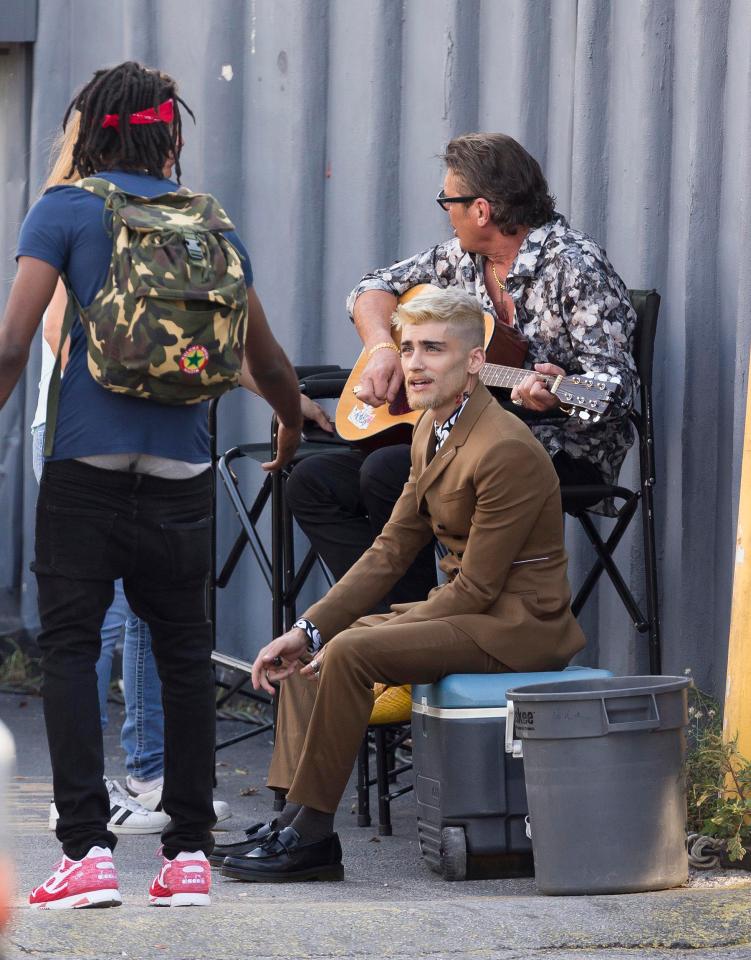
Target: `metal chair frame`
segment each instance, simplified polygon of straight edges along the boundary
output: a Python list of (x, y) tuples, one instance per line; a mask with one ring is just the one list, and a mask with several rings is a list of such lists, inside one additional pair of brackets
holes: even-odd
[[(215, 477), (215, 496), (211, 534), (211, 566), (208, 607), (212, 626), (213, 662), (237, 670), (238, 678), (232, 683), (216, 680), (224, 692), (217, 700), (217, 708), (221, 708), (230, 698), (238, 694), (256, 703), (274, 706), (274, 719), (266, 722), (247, 719), (252, 729), (216, 744), (216, 751), (273, 730), (275, 725), (276, 702), (263, 693), (245, 689), (251, 670), (251, 662), (228, 656), (216, 651), (217, 590), (227, 586), (246, 547), (250, 549), (271, 593), (272, 603), (272, 632), (275, 637), (294, 623), (295, 599), (318, 558), (310, 550), (296, 576), (288, 576), (290, 566), (294, 568), (294, 551), (292, 525), (284, 496), (284, 486), (289, 473), (287, 469), (266, 475), (252, 503), (248, 504), (242, 496), (233, 465), (242, 458), (254, 459), (259, 463), (276, 456), (278, 420), (272, 416), (270, 444), (256, 443), (235, 446), (222, 455), (218, 454), (217, 411), (219, 400), (215, 399), (209, 404), (209, 430), (211, 459)], [(218, 572), (216, 517), (218, 492), (221, 488), (225, 490), (233, 506), (241, 528), (221, 568)], [(337, 375), (337, 383), (346, 372), (332, 365), (320, 367), (299, 367), (295, 370), (302, 381), (313, 373), (326, 377)], [(269, 554), (258, 532), (257, 525), (269, 502), (271, 506), (271, 550)], [(301, 449), (302, 454), (319, 451), (322, 447), (303, 442)]]
[[(598, 485), (561, 488), (564, 511), (579, 521), (596, 554), (596, 559), (572, 601), (572, 610), (577, 617), (603, 573), (607, 574), (638, 632), (648, 634), (649, 665), (651, 674), (661, 674), (661, 635), (654, 514), (655, 458), (654, 421), (652, 395), (652, 375), (655, 335), (661, 296), (654, 290), (630, 290), (629, 294), (637, 314), (637, 323), (634, 338), (634, 355), (640, 380), (638, 403), (629, 413), (629, 418), (636, 431), (640, 482), (636, 491), (617, 485)], [(645, 580), (645, 611), (641, 608), (613, 560), (613, 554), (630, 524), (639, 506), (641, 506), (643, 556)], [(587, 507), (577, 506), (577, 499), (589, 499), (599, 493), (599, 500), (612, 499), (620, 502), (614, 525), (605, 538), (601, 535)]]

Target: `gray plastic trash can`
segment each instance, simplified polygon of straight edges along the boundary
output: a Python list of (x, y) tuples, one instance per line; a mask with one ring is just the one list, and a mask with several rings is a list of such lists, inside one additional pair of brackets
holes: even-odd
[(559, 895), (620, 893), (664, 889), (685, 883), (689, 871), (685, 843), (686, 798), (683, 767), (689, 678), (648, 676), (594, 679), (529, 685), (508, 690), (509, 708), (513, 701), (515, 734), (521, 737), (537, 886), (542, 893)]

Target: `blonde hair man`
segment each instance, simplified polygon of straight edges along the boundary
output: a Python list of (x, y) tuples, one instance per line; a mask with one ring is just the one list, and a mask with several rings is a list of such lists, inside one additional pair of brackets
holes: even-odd
[(412, 299), (397, 306), (392, 318), (392, 325), (400, 334), (404, 325), (409, 324), (416, 326), (430, 322), (445, 322), (448, 329), (465, 339), (471, 347), (484, 347), (485, 325), (484, 314), (480, 305), (475, 299), (460, 289), (429, 287)]
[[(548, 454), (522, 423), (498, 406), (477, 377), (485, 358), (480, 327), (482, 313), (473, 298), (458, 290), (422, 294), (395, 312), (401, 335), (401, 364), (410, 404), (425, 410), (414, 431), (411, 474), (382, 534), (345, 576), (303, 616), (313, 635), (297, 625), (262, 649), (253, 667), (253, 684), (273, 693), (272, 681), (282, 681), (276, 744), (268, 779), (269, 786), (287, 793), (288, 805), (276, 822), (263, 827), (264, 843), (244, 856), (226, 858), (223, 875), (251, 881), (342, 878), (341, 846), (333, 828), (334, 817), (370, 717), (373, 683), (429, 683), (455, 672), (489, 673), (562, 668), (585, 641), (570, 611), (558, 480)], [(448, 580), (424, 600), (396, 606), (386, 614), (366, 615), (403, 574), (417, 552), (436, 537), (448, 551), (440, 564)]]

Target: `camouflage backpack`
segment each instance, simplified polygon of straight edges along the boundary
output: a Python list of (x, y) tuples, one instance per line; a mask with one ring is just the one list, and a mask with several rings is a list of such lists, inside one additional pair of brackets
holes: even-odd
[[(237, 384), (243, 358), (247, 317), (247, 293), (240, 255), (223, 233), (235, 228), (213, 196), (193, 193), (185, 189), (149, 198), (130, 194), (108, 181), (91, 176), (73, 185), (103, 198), (106, 211), (111, 212), (112, 254), (106, 281), (90, 305), (81, 308), (68, 283), (69, 302), (62, 330), (61, 348), (78, 311), (88, 339), (88, 369), (95, 381), (108, 390), (171, 405), (194, 404), (220, 395)], [(50, 386), (47, 425), (51, 453), (60, 377), (59, 355)]]

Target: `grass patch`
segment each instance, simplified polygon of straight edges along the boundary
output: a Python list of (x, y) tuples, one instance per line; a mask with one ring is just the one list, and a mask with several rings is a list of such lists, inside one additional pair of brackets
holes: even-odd
[(34, 694), (39, 695), (41, 687), (41, 675), (40, 660), (36, 657), (29, 655), (14, 638), (4, 637), (0, 639), (0, 689), (8, 692)]
[(751, 763), (738, 752), (736, 739), (726, 741), (723, 737), (721, 708), (717, 701), (695, 688), (689, 692), (689, 747), (686, 765), (688, 804), (688, 831), (723, 841), (728, 860), (732, 862), (742, 860), (751, 846)]

